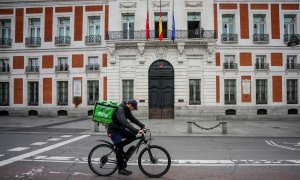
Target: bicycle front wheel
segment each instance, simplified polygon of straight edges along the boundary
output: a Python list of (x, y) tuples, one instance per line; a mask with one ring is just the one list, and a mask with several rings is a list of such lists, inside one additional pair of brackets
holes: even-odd
[(112, 174), (116, 171), (118, 166), (117, 165), (116, 155), (112, 146), (105, 144), (101, 144), (96, 146), (90, 151), (88, 158), (88, 163), (91, 170), (96, 174), (100, 176), (108, 176)]
[(149, 177), (157, 178), (162, 176), (166, 174), (168, 171), (171, 165), (171, 158), (167, 150), (160, 146), (154, 145), (150, 145), (142, 150), (138, 158), (138, 163), (139, 167), (143, 173)]

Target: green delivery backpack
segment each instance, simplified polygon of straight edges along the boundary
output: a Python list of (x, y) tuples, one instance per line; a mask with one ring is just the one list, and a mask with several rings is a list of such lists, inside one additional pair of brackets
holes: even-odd
[(120, 107), (117, 103), (109, 101), (97, 101), (94, 106), (93, 117), (93, 121), (96, 122), (103, 124), (108, 125), (112, 123), (113, 115), (116, 109)]

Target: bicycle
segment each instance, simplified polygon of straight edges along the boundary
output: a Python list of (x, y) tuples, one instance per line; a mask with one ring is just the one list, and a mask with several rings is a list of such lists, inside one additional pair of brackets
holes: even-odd
[[(140, 169), (146, 176), (154, 178), (159, 178), (167, 173), (171, 165), (171, 158), (169, 152), (164, 148), (160, 146), (156, 145), (151, 145), (151, 131), (148, 129), (144, 130), (145, 135), (142, 135), (137, 137), (131, 141), (127, 143), (127, 145), (134, 141), (139, 140), (135, 146), (131, 146), (128, 151), (131, 149), (131, 153), (127, 156), (127, 160), (129, 160), (135, 152), (138, 153), (139, 149), (142, 144), (145, 144), (146, 147), (140, 151), (138, 158), (138, 165)], [(118, 167), (116, 157), (116, 148), (113, 143), (109, 142), (105, 140), (98, 140), (105, 144), (100, 144), (94, 147), (90, 152), (88, 158), (88, 163), (91, 170), (96, 174), (100, 176), (110, 176), (116, 171)]]

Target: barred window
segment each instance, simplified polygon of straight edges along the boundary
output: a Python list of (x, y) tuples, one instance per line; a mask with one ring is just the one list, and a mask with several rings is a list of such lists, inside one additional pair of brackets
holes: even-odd
[(68, 105), (68, 81), (58, 81), (57, 84), (57, 105)]
[(224, 79), (225, 89), (224, 87), (225, 91), (225, 104), (236, 104), (236, 80), (234, 79), (226, 79), (225, 81)]
[(123, 80), (123, 101), (127, 101), (134, 98), (133, 96), (134, 94), (134, 84), (133, 86), (134, 81), (132, 80)]
[(267, 104), (268, 95), (267, 94), (267, 80), (265, 79), (257, 79), (256, 82), (256, 104)]
[(298, 104), (298, 80), (296, 79), (288, 79), (287, 82), (287, 104)]
[(200, 91), (201, 85), (201, 80), (199, 79), (191, 79), (193, 80), (189, 80), (189, 94), (190, 92), (189, 98), (190, 96), (189, 100), (189, 104), (194, 105), (200, 105), (201, 103), (201, 89)]
[(10, 97), (9, 92), (10, 92), (9, 89), (9, 82), (0, 82), (0, 106), (9, 106), (9, 95)]
[(88, 85), (88, 100), (87, 104), (90, 105), (94, 105), (97, 100), (99, 100), (99, 81), (87, 81)]
[(27, 96), (28, 100), (28, 106), (38, 106), (39, 104), (39, 83), (37, 82), (28, 82), (28, 92), (27, 90), (28, 94)]

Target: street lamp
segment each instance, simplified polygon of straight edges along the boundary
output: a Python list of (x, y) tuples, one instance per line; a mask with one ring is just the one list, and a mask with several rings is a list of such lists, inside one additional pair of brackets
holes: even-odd
[(297, 36), (293, 34), (294, 35), (291, 35), (290, 39), (287, 45), (289, 47), (291, 47), (299, 45), (300, 41), (300, 40)]

